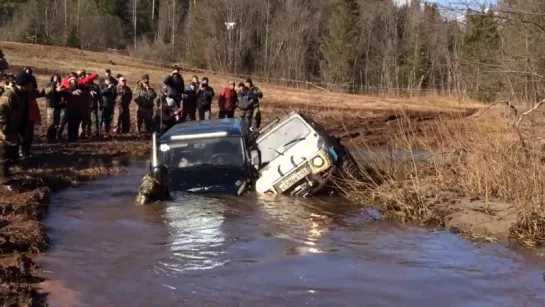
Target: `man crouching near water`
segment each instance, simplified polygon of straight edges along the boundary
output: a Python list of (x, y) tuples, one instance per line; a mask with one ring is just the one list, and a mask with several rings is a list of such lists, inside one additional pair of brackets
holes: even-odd
[(148, 204), (154, 202), (167, 200), (171, 199), (167, 184), (167, 176), (168, 170), (165, 165), (158, 165), (153, 168), (151, 174), (145, 176), (141, 185), (137, 196), (135, 202), (139, 205), (143, 205)]

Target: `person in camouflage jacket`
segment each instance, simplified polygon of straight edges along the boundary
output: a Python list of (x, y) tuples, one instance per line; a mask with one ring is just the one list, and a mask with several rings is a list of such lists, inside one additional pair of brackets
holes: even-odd
[(171, 199), (167, 184), (167, 177), (168, 169), (163, 165), (154, 168), (151, 174), (145, 176), (141, 185), (138, 192), (135, 202), (139, 205), (143, 205), (158, 201), (162, 201)]
[(142, 124), (144, 124), (146, 129), (147, 133), (152, 133), (152, 124), (153, 114), (154, 102), (157, 97), (157, 95), (154, 89), (150, 87), (148, 75), (144, 75), (141, 81), (137, 84), (138, 87), (136, 91), (134, 101), (138, 105), (137, 114), (137, 132), (141, 133)]
[(114, 132), (119, 133), (129, 133), (130, 129), (130, 108), (129, 110), (130, 103), (133, 97), (133, 93), (131, 89), (126, 85), (126, 81), (125, 77), (120, 77), (119, 82), (116, 93), (116, 107), (114, 111), (114, 122), (112, 126), (114, 127)]

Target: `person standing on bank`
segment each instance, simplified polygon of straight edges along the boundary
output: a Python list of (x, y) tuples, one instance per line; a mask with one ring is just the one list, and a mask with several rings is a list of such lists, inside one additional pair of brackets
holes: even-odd
[(174, 66), (174, 70), (165, 78), (163, 82), (167, 87), (167, 102), (172, 108), (175, 103), (177, 109), (181, 109), (181, 104), (182, 96), (185, 90), (184, 80), (180, 73), (180, 70), (178, 66)]
[(242, 111), (241, 118), (246, 121), (248, 127), (253, 130), (255, 129), (255, 123), (253, 120), (256, 100), (252, 92), (246, 87), (244, 83), (239, 83), (238, 100), (238, 105), (237, 103), (238, 108)]
[(185, 93), (185, 97), (183, 101), (183, 105), (182, 112), (181, 121), (196, 121), (197, 103), (197, 83), (192, 82), (188, 87)]
[(30, 81), (30, 89), (26, 93), (28, 101), (28, 115), (27, 124), (24, 130), (22, 145), (20, 149), (20, 154), (21, 158), (26, 158), (30, 156), (31, 147), (34, 137), (35, 126), (41, 124), (41, 115), (39, 107), (37, 103), (37, 98), (44, 95), (38, 89), (37, 82), (32, 70), (30, 67), (25, 67), (24, 72), (27, 74)]
[(114, 111), (115, 106), (116, 108), (116, 95), (117, 97), (116, 86), (111, 82), (116, 78), (108, 78), (106, 77), (100, 85), (100, 97), (101, 99), (99, 103), (99, 128), (104, 129), (105, 135), (110, 135), (111, 124)]
[(199, 115), (199, 120), (205, 120), (211, 118), (211, 106), (213, 98), (215, 95), (213, 88), (209, 86), (207, 77), (204, 77), (198, 90), (197, 91), (197, 108)]
[(23, 99), (27, 99), (23, 94), (32, 88), (32, 80), (27, 74), (23, 72), (14, 80), (5, 74), (0, 81), (0, 87), (3, 89), (0, 98), (0, 186), (8, 190), (13, 190), (11, 174), (9, 168), (18, 162), (18, 152), (22, 127), (26, 126), (26, 122), (28, 118), (28, 112), (24, 112), (25, 106), (20, 103)]
[(58, 132), (61, 116), (61, 110), (65, 108), (66, 105), (62, 98), (63, 93), (63, 89), (61, 86), (61, 79), (60, 75), (56, 74), (50, 78), (50, 82), (44, 91), (46, 98), (46, 108), (48, 129), (47, 130), (47, 143), (55, 143), (57, 140), (57, 130)]
[(139, 80), (137, 91), (136, 90), (134, 101), (138, 105), (137, 114), (137, 131), (140, 135), (141, 131), (142, 124), (144, 124), (146, 129), (147, 133), (152, 133), (152, 123), (154, 102), (157, 97), (157, 95), (154, 89), (150, 87), (149, 80), (149, 75), (145, 74), (140, 82)]
[(218, 101), (219, 113), (218, 118), (222, 119), (226, 117), (229, 118), (234, 118), (235, 110), (237, 106), (238, 98), (237, 93), (235, 89), (235, 82), (230, 80), (228, 87), (222, 89), (219, 96)]
[(119, 83), (116, 91), (117, 95), (116, 100), (116, 111), (118, 112), (117, 116), (114, 114), (114, 122), (115, 120), (114, 128), (114, 132), (124, 134), (129, 133), (130, 129), (130, 103), (133, 97), (132, 90), (128, 86), (125, 77), (121, 76), (119, 79)]
[(255, 126), (255, 128), (259, 129), (261, 124), (261, 115), (259, 107), (259, 101), (262, 97), (263, 99), (263, 94), (259, 88), (255, 86), (254, 85), (252, 79), (248, 78), (245, 82), (245, 85), (249, 90), (252, 94), (254, 100), (255, 99), (254, 109), (253, 114), (253, 119)]
[(9, 69), (9, 65), (6, 59), (4, 54), (0, 48), (0, 75), (3, 75), (5, 71)]

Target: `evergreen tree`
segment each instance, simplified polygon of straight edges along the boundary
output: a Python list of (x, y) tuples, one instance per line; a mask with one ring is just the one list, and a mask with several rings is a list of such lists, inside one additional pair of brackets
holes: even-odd
[(323, 58), (322, 66), (322, 70), (326, 81), (333, 83), (350, 83), (353, 87), (356, 73), (355, 63), (358, 55), (357, 43), (356, 39), (359, 33), (358, 25), (359, 11), (359, 6), (357, 0), (333, 0), (331, 10), (331, 15), (329, 19), (329, 29), (327, 38), (322, 43), (321, 49)]
[(496, 68), (498, 64), (498, 56), (499, 52), (500, 36), (498, 32), (498, 24), (493, 11), (491, 10), (486, 13), (468, 13), (466, 17), (467, 23), (467, 28), (463, 40), (462, 48), (461, 48), (465, 73), (467, 74), (466, 83), (473, 97), (481, 100), (488, 101), (494, 100), (501, 86), (500, 78), (493, 72)]

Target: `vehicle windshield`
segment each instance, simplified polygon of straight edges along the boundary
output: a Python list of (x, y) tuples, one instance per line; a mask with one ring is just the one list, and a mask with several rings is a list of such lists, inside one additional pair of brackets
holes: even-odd
[(261, 152), (262, 163), (268, 163), (302, 140), (311, 133), (310, 129), (300, 117), (294, 117), (283, 123), (269, 134), (258, 141), (258, 145)]
[(224, 166), (233, 166), (242, 167), (244, 164), (244, 155), (242, 137), (222, 137), (220, 138), (210, 138), (176, 141), (166, 144), (161, 144), (158, 149), (158, 157), (159, 163), (164, 164), (169, 168), (177, 168), (201, 165)]

